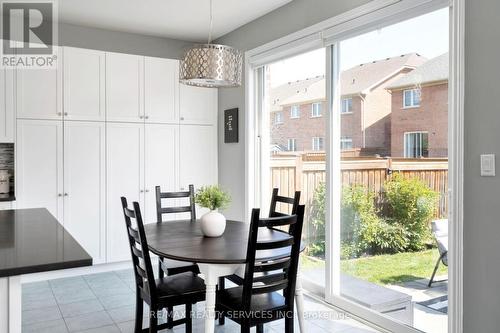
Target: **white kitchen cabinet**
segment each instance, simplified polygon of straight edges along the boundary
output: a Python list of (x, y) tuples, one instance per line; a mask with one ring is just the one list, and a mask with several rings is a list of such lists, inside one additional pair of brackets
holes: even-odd
[(64, 217), (64, 226), (92, 257), (94, 264), (105, 262), (105, 231), (105, 208), (106, 204), (105, 191), (105, 123), (99, 122), (65, 121), (64, 126)]
[(32, 119), (51, 120), (62, 119), (63, 115), (62, 106), (62, 75), (61, 64), (55, 69), (17, 69), (16, 74), (16, 100), (17, 118)]
[(92, 50), (68, 47), (64, 47), (63, 51), (64, 55), (64, 116), (65, 120), (105, 121), (105, 52)]
[(12, 70), (6, 69), (0, 69), (0, 142), (7, 142), (9, 143), (14, 142), (14, 96), (14, 79), (13, 81), (14, 74)]
[(140, 56), (108, 52), (106, 55), (106, 116), (107, 121), (122, 122), (144, 122), (144, 57)]
[(190, 86), (181, 83), (179, 86), (180, 124), (197, 124), (212, 125), (216, 124), (217, 114), (217, 88), (205, 88)]
[(17, 120), (16, 159), (16, 196), (18, 208), (31, 208), (46, 207), (61, 223), (63, 218), (63, 121), (37, 120)]
[(178, 123), (178, 91), (179, 87), (178, 68), (179, 64), (178, 60), (149, 57), (144, 57), (144, 92), (145, 96), (144, 101), (145, 108), (144, 115), (145, 121), (151, 123)]
[(112, 262), (130, 260), (130, 252), (122, 209), (120, 199), (123, 196), (127, 198), (130, 208), (134, 201), (138, 201), (143, 208), (144, 206), (144, 124), (120, 123), (107, 123), (107, 177), (107, 200), (106, 204), (107, 210), (107, 261)]
[[(177, 180), (178, 140), (178, 125), (150, 124), (145, 124), (145, 156), (144, 160), (145, 174), (145, 196), (144, 219), (145, 223), (157, 222), (156, 209), (156, 199), (155, 186), (161, 186), (161, 192), (176, 191), (178, 187)], [(164, 220), (175, 217), (175, 214), (164, 215)], [(172, 205), (174, 200), (172, 200), (167, 204)]]

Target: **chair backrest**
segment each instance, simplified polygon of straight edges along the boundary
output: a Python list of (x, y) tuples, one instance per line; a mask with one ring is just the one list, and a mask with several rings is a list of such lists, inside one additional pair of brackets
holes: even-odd
[[(156, 285), (151, 263), (141, 212), (138, 202), (133, 202), (133, 210), (129, 209), (126, 198), (121, 197), (121, 201), (127, 230), (127, 234), (129, 242), (135, 276), (137, 292), (140, 292), (143, 298), (151, 300), (151, 299), (156, 293)], [(136, 227), (132, 225), (134, 220)]]
[[(293, 306), (293, 298), (295, 290), (296, 279), (300, 250), (300, 244), (305, 206), (299, 204), (296, 214), (269, 218), (259, 219), (260, 209), (252, 209), (250, 232), (248, 241), (245, 274), (243, 286), (243, 309), (249, 311), (253, 295), (270, 293), (271, 292), (282, 290), (286, 301), (286, 306)], [(278, 260), (262, 262), (256, 261), (259, 251), (280, 251), (284, 255)], [(270, 228), (274, 231), (283, 235), (275, 240), (258, 240), (259, 228)], [(275, 228), (289, 225), (290, 233), (287, 233)]]
[(294, 197), (292, 198), (278, 195), (280, 189), (276, 188), (273, 188), (270, 209), (269, 213), (269, 217), (276, 217), (288, 215), (277, 211), (276, 212), (277, 203), (283, 203), (287, 204), (292, 205), (291, 214), (292, 215), (296, 214), (297, 208), (299, 205), (301, 193), (300, 191), (295, 191)]
[[(196, 220), (195, 200), (194, 193), (194, 185), (191, 184), (188, 191), (172, 192), (161, 192), (160, 186), (156, 186), (156, 198), (157, 218), (157, 222), (163, 222), (162, 216), (163, 214), (178, 213), (189, 212), (191, 215), (191, 219), (192, 221)], [(162, 199), (175, 199), (178, 198), (189, 198), (189, 206), (182, 206), (162, 207)]]
[(432, 231), (436, 239), (438, 246), (439, 252), (442, 254), (448, 251), (448, 219), (441, 219), (437, 220), (432, 220), (431, 225)]

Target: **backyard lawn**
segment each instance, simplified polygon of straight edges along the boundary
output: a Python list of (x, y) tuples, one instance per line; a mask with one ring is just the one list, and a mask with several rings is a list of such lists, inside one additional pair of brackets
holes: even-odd
[[(341, 268), (342, 272), (359, 278), (368, 281), (383, 285), (388, 284), (396, 284), (425, 278), (429, 278), (439, 255), (437, 249), (425, 250), (427, 251), (381, 255), (341, 261)], [(309, 258), (304, 256), (302, 259), (302, 265), (304, 270), (311, 268), (318, 268), (324, 265), (324, 262)], [(436, 276), (447, 274), (447, 267), (441, 264)]]

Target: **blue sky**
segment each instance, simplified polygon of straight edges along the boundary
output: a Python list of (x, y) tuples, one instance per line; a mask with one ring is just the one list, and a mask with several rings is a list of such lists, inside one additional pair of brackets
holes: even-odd
[[(416, 52), (430, 59), (448, 51), (449, 45), (449, 10), (445, 8), (431, 13), (343, 41), (340, 45), (341, 51), (341, 70), (347, 69), (359, 64), (413, 52)], [(324, 74), (324, 65), (325, 61), (324, 48), (312, 52), (277, 62), (271, 65), (271, 86), (276, 86), (288, 82)]]

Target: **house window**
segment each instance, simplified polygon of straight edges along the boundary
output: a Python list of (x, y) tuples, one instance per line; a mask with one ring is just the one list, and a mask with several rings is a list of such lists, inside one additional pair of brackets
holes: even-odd
[(353, 141), (351, 137), (346, 136), (342, 136), (340, 140), (340, 146), (341, 150), (353, 149)]
[(416, 107), (420, 106), (420, 101), (421, 93), (420, 89), (409, 89), (403, 91), (403, 107), (406, 108)]
[(324, 150), (324, 138), (322, 137), (313, 137), (312, 140), (312, 150), (315, 151), (319, 151)]
[(320, 102), (315, 102), (317, 103), (312, 103), (311, 116), (312, 117), (320, 117), (322, 114), (321, 106), (322, 106)]
[(290, 151), (297, 151), (297, 144), (296, 139), (292, 138), (290, 139), (288, 139), (288, 145), (287, 150)]
[(274, 123), (277, 124), (282, 124), (283, 122), (283, 113), (281, 112), (275, 112), (274, 117)]
[(292, 105), (290, 111), (290, 118), (300, 118), (300, 109), (299, 105)]
[(410, 133), (404, 133), (404, 156), (407, 158), (414, 158), (427, 157), (429, 156), (428, 137), (428, 132), (412, 132)]
[(343, 100), (342, 98), (342, 102), (341, 113), (343, 114), (352, 113), (352, 98), (344, 98)]

